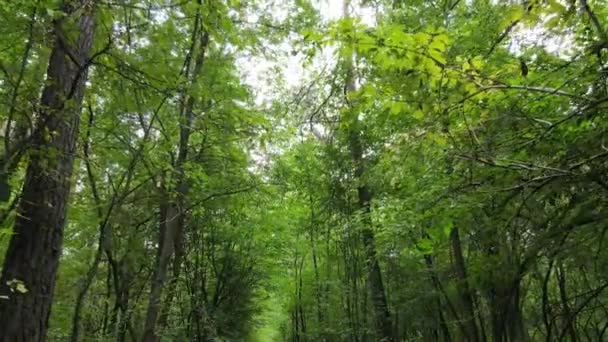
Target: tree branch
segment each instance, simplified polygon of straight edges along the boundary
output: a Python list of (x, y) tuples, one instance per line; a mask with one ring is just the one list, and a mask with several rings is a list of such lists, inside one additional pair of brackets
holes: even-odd
[(594, 28), (602, 41), (603, 44), (608, 44), (608, 36), (606, 32), (603, 28), (596, 15), (590, 7), (587, 2), (587, 0), (580, 0), (581, 6), (584, 12), (588, 15), (591, 22), (594, 27)]

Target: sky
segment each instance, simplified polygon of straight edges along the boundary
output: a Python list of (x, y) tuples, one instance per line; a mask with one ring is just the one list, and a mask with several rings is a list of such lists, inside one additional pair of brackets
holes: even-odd
[[(245, 82), (254, 90), (256, 104), (259, 105), (270, 102), (275, 94), (272, 83), (277, 81), (276, 69), (279, 69), (286, 86), (294, 88), (301, 86), (310, 75), (310, 69), (322, 69), (325, 64), (330, 63), (333, 59), (333, 49), (327, 48), (315, 62), (312, 68), (306, 69), (303, 65), (303, 57), (301, 54), (291, 55), (292, 46), (290, 41), (286, 41), (278, 48), (285, 56), (279, 60), (271, 60), (261, 56), (257, 57), (244, 56), (236, 60)], [(330, 21), (339, 19), (342, 15), (343, 7), (343, 0), (318, 0), (313, 3), (325, 21)], [(372, 9), (359, 6), (353, 6), (354, 11), (356, 8), (355, 15), (365, 24), (372, 26), (375, 24), (375, 15)], [(249, 17), (250, 21), (255, 21), (257, 17)], [(283, 16), (286, 14), (279, 11), (278, 16)], [(351, 2), (356, 4), (356, 0)]]

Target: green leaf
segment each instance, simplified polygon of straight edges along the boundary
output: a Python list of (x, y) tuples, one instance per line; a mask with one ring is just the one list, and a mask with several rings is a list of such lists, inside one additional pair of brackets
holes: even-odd
[(453, 222), (450, 220), (448, 220), (444, 223), (443, 228), (443, 232), (446, 237), (449, 237), (453, 229)]
[(443, 54), (439, 51), (432, 49), (430, 50), (429, 51), (429, 55), (436, 61), (440, 63), (445, 65), (447, 62), (447, 61)]
[(407, 106), (405, 103), (396, 101), (394, 102), (392, 102), (390, 108), (390, 113), (394, 115), (398, 115), (402, 113), (406, 110)]
[(415, 42), (419, 45), (424, 45), (428, 44), (431, 39), (431, 35), (430, 35), (427, 33), (422, 32), (418, 32), (414, 34), (414, 38)]
[(416, 246), (421, 253), (428, 255), (428, 254), (432, 254), (433, 250), (433, 242), (430, 238), (426, 238), (426, 237), (419, 240)]

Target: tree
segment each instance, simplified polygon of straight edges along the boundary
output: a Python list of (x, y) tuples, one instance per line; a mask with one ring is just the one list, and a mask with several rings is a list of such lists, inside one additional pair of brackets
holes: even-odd
[(606, 220), (608, 154), (606, 146), (606, 5), (600, 1), (348, 1), (344, 3), (310, 0), (93, 1), (40, 2), (0, 0), (0, 121), (3, 125), (0, 183), (0, 256), (4, 256), (0, 295), (0, 340), (21, 341), (320, 341), (526, 341), (605, 340), (608, 332)]
[[(31, 154), (17, 211), (18, 215), (5, 259), (0, 280), (0, 291), (5, 297), (0, 304), (0, 330), (4, 341), (40, 341), (46, 338), (56, 276), (63, 240), (63, 234), (71, 185), (71, 178), (79, 126), (80, 106), (83, 99), (95, 29), (95, 5), (93, 1), (65, 2), (61, 8), (65, 16), (53, 24), (54, 43), (48, 65), (46, 85), (43, 90), (35, 129), (31, 135)], [(68, 36), (77, 31), (77, 40), (70, 41)]]
[[(372, 190), (365, 179), (366, 167), (367, 162), (364, 157), (364, 151), (366, 147), (362, 143), (358, 112), (351, 107), (352, 112), (345, 115), (346, 134), (354, 170), (354, 179), (357, 184), (358, 208), (362, 227), (361, 233), (368, 275), (368, 285), (372, 302), (377, 333), (376, 336), (382, 341), (393, 341), (392, 326), (379, 262), (377, 256), (374, 233), (372, 226), (371, 211), (371, 203), (373, 199)], [(355, 76), (355, 68), (352, 60), (345, 62), (345, 87), (347, 94), (357, 91)], [(344, 1), (344, 19), (350, 19), (349, 9), (351, 5), (351, 1)]]

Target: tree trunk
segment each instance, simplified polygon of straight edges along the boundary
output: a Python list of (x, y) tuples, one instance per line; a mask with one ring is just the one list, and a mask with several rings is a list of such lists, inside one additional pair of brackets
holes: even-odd
[[(322, 291), (319, 271), (318, 266), (316, 232), (316, 220), (314, 206), (314, 200), (312, 194), (312, 189), (309, 189), (310, 223), (310, 227), (309, 238), (312, 256), (314, 276), (315, 276), (315, 294), (317, 314), (317, 321), (319, 329), (319, 336), (322, 341), (326, 340), (324, 332), (325, 328), (323, 311), (322, 306)], [(309, 178), (309, 184), (312, 184), (311, 180)]]
[(517, 278), (506, 283), (494, 283), (490, 291), (490, 303), (492, 323), (493, 340), (498, 342), (509, 341), (525, 341), (529, 340), (524, 328), (522, 317), (519, 291), (520, 293), (520, 280)]
[(564, 269), (562, 264), (558, 264), (556, 275), (558, 283), (559, 292), (562, 305), (562, 314), (564, 325), (562, 328), (562, 333), (560, 334), (559, 341), (563, 340), (565, 334), (567, 333), (570, 337), (567, 341), (575, 342), (579, 340), (577, 335), (574, 321), (574, 317), (572, 311), (570, 307), (569, 300), (566, 287), (566, 278)]
[(304, 256), (301, 258), (298, 275), (299, 273), (298, 288), (297, 290), (298, 294), (298, 298), (297, 300), (298, 304), (300, 321), (301, 333), (301, 341), (307, 341), (306, 323), (304, 310), (303, 295), (303, 276), (302, 276), (304, 261), (305, 260)]
[[(68, 17), (78, 9), (81, 14), (76, 27), (68, 28), (64, 20), (55, 23), (55, 39), (47, 71), (47, 81), (42, 93), (40, 111), (32, 138), (32, 154), (28, 165), (12, 237), (7, 252), (0, 281), (0, 294), (9, 298), (0, 300), (0, 341), (43, 341), (46, 337), (58, 265), (62, 247), (64, 227), (70, 190), (70, 183), (78, 134), (80, 109), (84, 94), (88, 63), (94, 35), (94, 2), (90, 0), (81, 0), (64, 3), (63, 10)], [(66, 29), (76, 30), (81, 33), (75, 42), (69, 42), (64, 38)]]
[(455, 310), (449, 300), (448, 296), (446, 295), (440, 280), (435, 270), (433, 259), (431, 255), (424, 255), (425, 263), (432, 284), (437, 294), (437, 304), (438, 320), (440, 328), (441, 329), (443, 338), (442, 341), (451, 342), (451, 335), (444, 315), (442, 309), (441, 296), (445, 296), (448, 307), (453, 310), (454, 315), (456, 310)]
[(468, 341), (474, 342), (479, 341), (479, 336), (477, 326), (475, 320), (476, 317), (474, 309), (474, 299), (468, 284), (466, 265), (462, 251), (462, 248), (458, 228), (454, 227), (451, 232), (450, 237), (454, 262), (454, 266), (457, 279), (457, 286), (461, 304), (464, 314), (461, 318), (464, 322), (463, 325)]
[[(354, 170), (354, 176), (358, 183), (357, 191), (358, 195), (358, 208), (361, 215), (362, 232), (362, 241), (364, 246), (369, 290), (374, 314), (374, 321), (377, 338), (381, 341), (393, 341), (391, 319), (389, 311), (380, 267), (376, 253), (374, 233), (372, 229), (371, 211), (372, 191), (363, 179), (365, 171), (363, 152), (363, 146), (360, 135), (358, 113), (350, 113), (351, 121), (348, 126), (348, 146), (351, 154)], [(354, 75), (354, 70), (353, 59), (351, 58), (346, 60), (346, 92), (349, 93), (356, 91), (356, 85)], [(350, 0), (344, 0), (343, 7), (343, 14), (344, 18), (350, 18)]]
[(181, 223), (180, 213), (181, 207), (170, 204), (166, 216), (166, 222), (160, 224), (163, 226), (159, 234), (159, 252), (157, 256), (156, 267), (153, 274), (148, 306), (146, 314), (146, 319), (142, 341), (147, 342), (155, 342), (161, 337), (157, 335), (156, 327), (161, 308), (162, 289), (165, 285), (168, 266), (174, 251), (174, 246), (175, 232)]
[[(364, 228), (363, 233), (363, 240), (365, 251), (370, 293), (374, 313), (377, 337), (382, 341), (393, 341), (390, 313), (388, 309), (387, 301), (380, 267), (376, 254), (374, 236), (373, 231), (369, 228)], [(364, 215), (368, 217), (364, 220), (364, 224), (371, 225), (369, 206), (369, 202), (363, 205), (366, 207)]]
[(158, 329), (161, 333), (166, 328), (169, 321), (169, 317), (170, 311), (169, 309), (172, 304), (176, 290), (177, 284), (181, 274), (182, 265), (184, 257), (184, 251), (183, 240), (184, 240), (182, 236), (183, 230), (180, 230), (175, 240), (174, 249), (173, 267), (173, 271), (172, 278), (167, 287), (167, 294), (164, 301), (163, 305), (163, 309), (160, 315), (158, 322)]
[[(178, 156), (174, 166), (176, 170), (175, 174), (176, 180), (175, 192), (177, 195), (175, 199), (168, 201), (165, 220), (161, 221), (161, 228), (159, 234), (159, 251), (157, 255), (156, 266), (152, 279), (151, 288), (142, 341), (147, 342), (156, 342), (159, 338), (156, 329), (161, 309), (162, 289), (166, 282), (167, 272), (170, 261), (175, 251), (175, 245), (180, 244), (183, 237), (183, 230), (187, 188), (187, 181), (185, 176), (184, 165), (188, 157), (189, 141), (194, 115), (193, 110), (196, 98), (189, 96), (185, 90), (182, 96), (183, 109), (181, 109), (179, 146)], [(195, 46), (199, 49), (191, 72), (186, 75), (190, 77), (191, 86), (195, 84), (198, 76), (201, 72), (209, 39), (209, 33), (201, 31), (200, 14), (196, 16), (191, 54), (196, 51)]]

